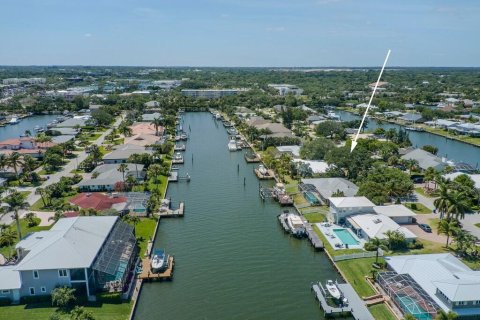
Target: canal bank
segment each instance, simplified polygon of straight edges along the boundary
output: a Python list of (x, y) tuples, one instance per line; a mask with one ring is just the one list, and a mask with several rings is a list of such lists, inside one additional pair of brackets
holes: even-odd
[(316, 253), (307, 241), (293, 238), (283, 233), (276, 219), (282, 209), (274, 202), (262, 202), (258, 195), (258, 181), (253, 172), (254, 164), (247, 164), (244, 159), (244, 152), (229, 152), (227, 148), (228, 134), (223, 126), (217, 126), (209, 113), (186, 113), (184, 124), (192, 129), (185, 154), (185, 163), (180, 170), (183, 175), (186, 171), (193, 177), (190, 183), (170, 184), (167, 194), (177, 206), (180, 201), (185, 201), (190, 209), (183, 219), (161, 220), (154, 247), (165, 248), (168, 253), (175, 255), (176, 261), (174, 281), (155, 283), (145, 283), (139, 297), (134, 319), (194, 319), (200, 318), (248, 319), (304, 319), (323, 318), (323, 313), (313, 299), (310, 288), (312, 282), (338, 278), (337, 273), (324, 253)]
[[(475, 167), (478, 167), (480, 156), (480, 148), (470, 144), (428, 132), (408, 131), (409, 137), (413, 147), (417, 147), (420, 148), (425, 145), (432, 145), (438, 148), (438, 157), (444, 157), (455, 162), (465, 162), (470, 164)], [(379, 127), (383, 128), (387, 130), (392, 128), (396, 130), (400, 128), (404, 128), (404, 126), (385, 122), (381, 123), (374, 119), (369, 118), (366, 124), (366, 130), (373, 130)], [(361, 116), (346, 111), (336, 110), (342, 121), (349, 121), (361, 119)]]
[(18, 138), (22, 135), (25, 135), (25, 131), (29, 130), (32, 136), (36, 135), (34, 129), (36, 126), (41, 127), (45, 127), (49, 123), (56, 119), (59, 115), (39, 115), (37, 116), (32, 116), (21, 119), (19, 123), (15, 124), (8, 124), (0, 128), (0, 141), (14, 138)]

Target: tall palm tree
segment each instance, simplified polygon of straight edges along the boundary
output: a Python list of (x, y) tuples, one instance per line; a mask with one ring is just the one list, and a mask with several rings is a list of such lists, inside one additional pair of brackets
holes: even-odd
[(153, 178), (154, 182), (157, 187), (158, 190), (159, 188), (159, 176), (161, 175), (162, 171), (162, 167), (158, 164), (152, 164), (148, 169), (147, 174), (150, 180), (151, 179)]
[(376, 237), (375, 237), (371, 239), (370, 240), (369, 242), (375, 247), (376, 253), (376, 258), (375, 263), (378, 263), (379, 251), (380, 248), (383, 244), (382, 240)]
[(132, 135), (132, 130), (128, 125), (124, 124), (123, 124), (119, 126), (119, 130), (121, 134), (122, 134), (126, 137), (128, 137)]
[(134, 236), (136, 233), (136, 225), (140, 222), (140, 218), (137, 215), (133, 214), (134, 215), (129, 215), (129, 220), (132, 224), (133, 222), (133, 226)]
[(159, 126), (160, 128), (163, 124), (164, 123), (162, 118), (158, 117), (159, 118), (154, 118), (151, 123), (155, 128), (156, 134), (158, 137), (159, 133)]
[(435, 174), (436, 172), (434, 168), (432, 167), (428, 167), (425, 171), (424, 175), (424, 179), (425, 187), (426, 189), (428, 187), (428, 183), (434, 180), (435, 178)]
[(32, 135), (31, 131), (27, 129), (28, 130), (25, 130), (24, 134), (26, 134), (24, 135), (28, 137), (32, 136)]
[(122, 173), (123, 187), (124, 192), (126, 190), (125, 177), (125, 172), (128, 171), (128, 165), (126, 163), (122, 163), (118, 166), (117, 171), (118, 171)]
[(447, 211), (450, 204), (449, 184), (449, 180), (446, 180), (442, 178), (438, 180), (438, 186), (439, 194), (438, 198), (434, 200), (434, 204), (437, 209), (440, 213), (440, 219), (444, 219), (443, 218)]
[(14, 170), (16, 175), (18, 175), (18, 167), (22, 165), (21, 154), (17, 152), (13, 152), (8, 158), (9, 167), (10, 165)]
[(6, 228), (0, 232), (0, 245), (5, 246), (9, 246), (10, 250), (9, 253), (9, 257), (13, 256), (12, 255), (12, 246), (15, 242), (17, 238), (17, 232), (14, 230), (10, 228)]
[(450, 235), (451, 236), (455, 235), (459, 228), (458, 227), (458, 223), (455, 221), (450, 220), (446, 219), (443, 219), (438, 222), (438, 225), (437, 234), (445, 234), (447, 237), (446, 243), (445, 247), (448, 248)]
[(0, 171), (4, 171), (7, 166), (8, 168), (9, 164), (9, 160), (7, 155), (5, 154), (0, 154)]
[(464, 219), (466, 210), (467, 211), (471, 209), (470, 208), (467, 197), (462, 191), (454, 190), (450, 193), (449, 197), (450, 195), (449, 205), (447, 209), (447, 218), (449, 219), (453, 216), (456, 220), (463, 219)]
[(20, 241), (22, 238), (20, 223), (19, 210), (24, 209), (29, 207), (29, 203), (25, 201), (25, 195), (15, 190), (8, 195), (8, 196), (4, 198), (4, 202), (7, 203), (10, 208), (13, 212), (14, 213), (12, 217), (15, 220), (17, 229), (18, 240)]
[(31, 179), (32, 175), (33, 172), (37, 164), (37, 162), (32, 156), (28, 155), (24, 155), (23, 157), (22, 170), (29, 179)]

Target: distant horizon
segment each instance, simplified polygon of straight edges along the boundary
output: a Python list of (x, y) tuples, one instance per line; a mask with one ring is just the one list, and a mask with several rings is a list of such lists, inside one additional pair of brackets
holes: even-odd
[[(147, 68), (159, 68), (163, 69), (172, 68), (202, 68), (235, 69), (233, 68), (246, 69), (378, 69), (382, 67), (373, 65), (367, 66), (224, 66), (202, 65), (117, 65), (71, 64), (34, 64), (16, 65), (0, 64), (0, 68), (7, 67), (101, 67), (107, 68), (112, 67)], [(415, 68), (430, 69), (480, 69), (480, 65), (478, 66), (386, 66), (385, 69), (413, 69)]]

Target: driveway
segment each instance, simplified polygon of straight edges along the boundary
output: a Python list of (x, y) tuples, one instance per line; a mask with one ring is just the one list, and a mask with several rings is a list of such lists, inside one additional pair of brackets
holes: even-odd
[(480, 239), (480, 228), (476, 226), (475, 225), (475, 224), (480, 223), (480, 214), (478, 213), (473, 213), (471, 214), (466, 214), (464, 219), (460, 221), (462, 222), (463, 228), (464, 229), (468, 231), (473, 235)]
[(430, 225), (434, 229), (429, 220), (431, 219), (438, 218), (438, 215), (430, 214), (419, 214), (415, 217), (417, 220), (417, 224), (402, 225), (404, 226), (415, 234), (419, 239), (423, 239), (429, 241), (438, 243), (445, 244), (447, 238), (444, 234), (438, 235), (433, 229), (431, 233), (426, 232), (417, 225), (423, 223)]

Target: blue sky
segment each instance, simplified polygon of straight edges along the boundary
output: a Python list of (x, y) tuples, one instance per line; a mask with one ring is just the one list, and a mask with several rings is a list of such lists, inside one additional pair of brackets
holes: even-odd
[(122, 0), (0, 0), (0, 65), (72, 65), (225, 66), (286, 66), (290, 67), (317, 66), (376, 66), (382, 63), (387, 49), (393, 49), (389, 66), (480, 66), (480, 0), (376, 0)]

